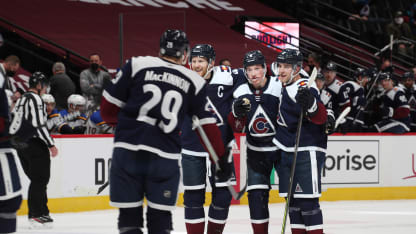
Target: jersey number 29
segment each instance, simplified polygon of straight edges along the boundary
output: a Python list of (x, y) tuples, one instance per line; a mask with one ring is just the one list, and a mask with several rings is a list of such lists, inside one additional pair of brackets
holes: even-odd
[[(178, 122), (178, 113), (183, 101), (182, 97), (180, 93), (174, 90), (168, 90), (162, 97), (162, 92), (160, 88), (153, 84), (147, 84), (143, 86), (143, 93), (152, 92), (152, 97), (148, 101), (141, 106), (137, 120), (145, 122), (153, 126), (157, 124), (159, 128), (161, 128), (164, 133), (169, 133), (173, 131), (176, 127)], [(149, 111), (157, 106), (161, 102), (160, 112), (163, 118), (168, 120), (167, 124), (162, 120), (148, 116)]]

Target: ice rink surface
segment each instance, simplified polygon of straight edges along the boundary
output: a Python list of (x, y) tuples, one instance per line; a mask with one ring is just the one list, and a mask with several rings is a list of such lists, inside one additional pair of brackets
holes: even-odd
[[(352, 201), (330, 202), (321, 202), (324, 218), (324, 234), (382, 234), (405, 233), (407, 234), (416, 233), (416, 200), (390, 200), (386, 201)], [(117, 210), (102, 210), (90, 212), (50, 214), (55, 220), (53, 229), (45, 230), (30, 230), (27, 218), (27, 216), (18, 216), (18, 229), (17, 233), (40, 233), (63, 234), (117, 234)], [(229, 217), (223, 234), (252, 233), (249, 216), (249, 210), (247, 205), (235, 205), (230, 208)], [(270, 216), (269, 234), (280, 233), (284, 209), (284, 203), (270, 204)], [(183, 207), (178, 207), (173, 213), (174, 227), (172, 234), (185, 234)], [(290, 226), (287, 226), (286, 233), (290, 233)]]

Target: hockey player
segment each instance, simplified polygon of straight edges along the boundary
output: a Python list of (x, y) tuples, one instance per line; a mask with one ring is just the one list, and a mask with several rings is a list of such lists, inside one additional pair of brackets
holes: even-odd
[(325, 88), (332, 96), (332, 108), (336, 118), (340, 114), (339, 105), (339, 91), (343, 82), (337, 78), (337, 68), (334, 62), (328, 62), (324, 69), (323, 74), (325, 78)]
[(236, 88), (233, 95), (235, 99), (232, 110), (229, 116), (229, 120), (235, 131), (242, 131), (246, 133), (247, 155), (247, 169), (248, 177), (247, 186), (251, 223), (254, 234), (268, 234), (269, 215), (268, 202), (269, 202), (270, 176), (273, 168), (277, 169), (280, 158), (280, 152), (273, 141), (277, 128), (276, 120), (278, 116), (279, 99), (282, 89), (281, 83), (277, 77), (270, 77), (266, 75), (267, 68), (265, 59), (261, 51), (257, 50), (245, 53), (243, 64), (244, 69), (240, 69), (238, 74), (249, 81)]
[(391, 78), (389, 73), (381, 73), (379, 77), (380, 82), (384, 89), (384, 93), (381, 98), (382, 98), (382, 107), (381, 105), (382, 120), (375, 124), (375, 128), (376, 128), (378, 132), (387, 132), (401, 134), (410, 131), (409, 124), (410, 126), (410, 107), (408, 101), (402, 88), (398, 87), (394, 87), (394, 83)]
[(0, 226), (0, 233), (12, 233), (16, 231), (16, 213), (20, 206), (22, 200), (20, 179), (17, 167), (17, 152), (12, 146), (9, 140), (8, 128), (9, 126), (10, 116), (8, 100), (5, 90), (6, 77), (0, 72), (0, 172)]
[(42, 94), (42, 99), (46, 106), (47, 118), (47, 125), (48, 131), (52, 134), (72, 134), (72, 129), (61, 115), (57, 109), (55, 108), (56, 104), (54, 97), (50, 94)]
[(54, 157), (58, 155), (58, 151), (54, 144), (54, 140), (50, 135), (45, 125), (47, 120), (46, 112), (46, 108), (40, 96), (45, 93), (48, 86), (48, 82), (46, 76), (40, 72), (34, 72), (29, 79), (29, 90), (18, 99), (12, 112), (13, 118), (9, 130), (10, 134), (18, 136), (20, 140), (26, 144), (25, 147), (21, 147), (17, 149), (18, 155), (25, 173), (30, 180), (28, 195), (28, 206), (29, 210), (28, 217), (31, 228), (48, 228), (52, 227), (53, 221), (49, 214), (47, 192), (47, 187), (50, 177), (50, 173), (51, 161), (50, 156)]
[(408, 101), (410, 108), (410, 128), (411, 132), (416, 132), (416, 92), (414, 72), (405, 72), (401, 78), (398, 87), (402, 88)]
[[(282, 95), (280, 101), (277, 133), (274, 142), (282, 151), (281, 162), (278, 170), (279, 180), (279, 194), (284, 197), (287, 197), (292, 164), (295, 147), (296, 135), (300, 134), (300, 138), (297, 155), (296, 168), (293, 180), (292, 197), (289, 204), (289, 214), (292, 231), (293, 234), (308, 233), (323, 233), (323, 229), (322, 225), (323, 221), (319, 203), (319, 198), (321, 195), (321, 171), (324, 163), (327, 144), (327, 137), (324, 131), (327, 116), (326, 109), (319, 98), (319, 91), (314, 82), (309, 90), (307, 87), (308, 78), (300, 75), (302, 63), (302, 55), (299, 51), (291, 49), (284, 49), (277, 57), (277, 61), (279, 65), (279, 78), (283, 85)], [(299, 119), (301, 111), (305, 112), (302, 125), (299, 134), (297, 129)]]
[(133, 57), (121, 68), (113, 82), (104, 89), (101, 107), (101, 114), (104, 120), (110, 124), (117, 123), (114, 140), (114, 147), (110, 177), (110, 204), (119, 208), (118, 228), (121, 234), (137, 234), (142, 233), (143, 223), (143, 200), (147, 199), (147, 229), (149, 234), (171, 233), (172, 225), (171, 210), (175, 208), (180, 177), (179, 160), (181, 156), (181, 143), (179, 132), (186, 115), (197, 117), (214, 149), (220, 158), (219, 163), (220, 167), (216, 175), (220, 178), (230, 178), (231, 165), (227, 162), (229, 154), (225, 150), (220, 131), (216, 125), (216, 120), (207, 108), (205, 81), (195, 72), (184, 67), (189, 58), (189, 43), (185, 33), (179, 30), (167, 30), (161, 35), (159, 57)]
[[(185, 221), (188, 234), (193, 234), (204, 233), (205, 225), (205, 218), (204, 209), (206, 181), (206, 175), (214, 175), (216, 165), (212, 165), (207, 173), (207, 166), (208, 154), (198, 139), (197, 135), (191, 128), (191, 122), (187, 116), (183, 123), (181, 136), (182, 144), (182, 160), (184, 191)], [(204, 78), (207, 83), (205, 87), (208, 99), (205, 109), (210, 111), (217, 120), (217, 125), (220, 129), (222, 133), (222, 141), (227, 146), (234, 138), (232, 130), (227, 122), (227, 116), (231, 107), (233, 86), (239, 82), (232, 77), (231, 68), (223, 65), (214, 67), (215, 61), (215, 50), (210, 44), (198, 44), (191, 49), (189, 62), (190, 68)], [(209, 208), (208, 217), (207, 234), (218, 234), (222, 233), (226, 222), (232, 197), (227, 187), (227, 182), (230, 178), (219, 179), (211, 176), (209, 178), (212, 189), (212, 202)]]
[(327, 116), (326, 130), (325, 130), (328, 135), (332, 134), (336, 129), (334, 129), (335, 127), (335, 115), (332, 109), (333, 109), (333, 100), (332, 96), (327, 90), (325, 87), (325, 79), (322, 73), (318, 73), (315, 81), (316, 85), (320, 92), (320, 98), (325, 107), (327, 111)]
[(60, 113), (62, 117), (66, 119), (67, 122), (72, 129), (73, 134), (84, 134), (86, 128), (87, 116), (84, 114), (86, 106), (86, 99), (82, 96), (78, 94), (73, 94), (69, 96), (67, 100), (68, 104), (68, 109), (66, 110), (61, 110)]
[(94, 111), (88, 119), (86, 125), (86, 129), (85, 134), (110, 134), (114, 132), (114, 127), (108, 124), (103, 120), (101, 116), (101, 112), (99, 108), (97, 109), (99, 110)]
[(351, 107), (351, 110), (346, 118), (346, 120), (340, 127), (342, 132), (359, 132), (363, 131), (364, 127), (364, 113), (363, 111), (367, 101), (365, 95), (365, 88), (370, 79), (371, 75), (369, 71), (359, 67), (355, 70), (354, 75), (355, 81), (347, 81), (342, 84), (339, 93), (338, 99), (339, 103), (339, 107), (342, 112), (346, 107)]

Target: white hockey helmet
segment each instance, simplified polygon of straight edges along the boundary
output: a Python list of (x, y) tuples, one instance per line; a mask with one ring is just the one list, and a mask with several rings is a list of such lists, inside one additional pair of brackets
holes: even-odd
[(74, 107), (75, 108), (77, 106), (85, 106), (86, 104), (86, 99), (82, 96), (78, 94), (73, 94), (69, 96), (67, 100), (68, 104), (68, 108), (71, 108), (71, 103)]
[(55, 99), (54, 99), (53, 95), (49, 94), (43, 94), (42, 96), (42, 100), (46, 103), (55, 103)]

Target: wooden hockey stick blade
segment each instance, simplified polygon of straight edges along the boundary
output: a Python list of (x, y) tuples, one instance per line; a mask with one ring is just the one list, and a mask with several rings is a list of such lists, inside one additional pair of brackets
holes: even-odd
[(336, 120), (334, 129), (336, 129), (344, 118), (348, 115), (351, 110), (351, 107), (348, 106), (348, 107), (344, 109), (344, 110), (339, 116)]
[(107, 181), (107, 182), (103, 184), (103, 185), (98, 188), (97, 195), (98, 195), (109, 185), (109, 181)]

